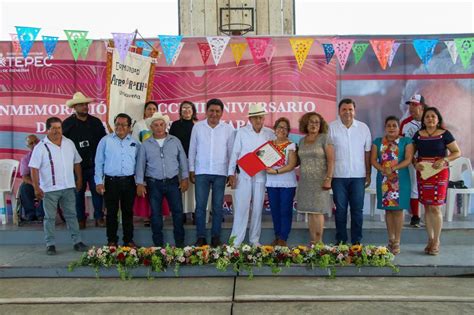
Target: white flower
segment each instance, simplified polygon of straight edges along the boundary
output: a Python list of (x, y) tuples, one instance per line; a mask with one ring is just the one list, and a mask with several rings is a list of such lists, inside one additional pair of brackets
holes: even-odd
[(192, 247), (191, 246), (187, 246), (182, 249), (186, 252), (188, 252), (192, 250)]
[(178, 259), (178, 261), (182, 263), (185, 262), (185, 257), (184, 256), (180, 256)]
[(252, 248), (248, 245), (246, 244), (242, 246), (242, 250), (245, 252), (252, 250), (250, 249)]

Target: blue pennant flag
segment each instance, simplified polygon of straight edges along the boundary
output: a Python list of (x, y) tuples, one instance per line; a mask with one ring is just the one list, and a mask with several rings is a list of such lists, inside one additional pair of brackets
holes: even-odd
[(434, 50), (438, 42), (437, 38), (433, 40), (427, 39), (415, 39), (417, 40), (413, 40), (413, 45), (417, 54), (425, 66), (426, 66), (431, 59), (434, 53)]
[(327, 64), (329, 64), (334, 54), (334, 49), (332, 44), (322, 44), (323, 48), (325, 53), (326, 59)]
[(23, 56), (25, 58), (27, 57), (29, 53), (40, 30), (40, 28), (31, 27), (17, 26), (16, 27), (17, 33)]
[(182, 36), (173, 36), (159, 35), (160, 44), (161, 44), (166, 60), (166, 61), (168, 65), (172, 64), (172, 61), (182, 39)]
[(59, 37), (49, 36), (42, 36), (43, 42), (47, 55), (51, 58), (55, 50)]
[(148, 57), (152, 51), (152, 47), (147, 43), (144, 41), (140, 40), (135, 42), (136, 46), (142, 48), (142, 55)]

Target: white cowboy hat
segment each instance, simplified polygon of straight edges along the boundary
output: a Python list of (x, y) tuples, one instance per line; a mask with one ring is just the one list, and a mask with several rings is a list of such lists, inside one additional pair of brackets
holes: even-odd
[(92, 102), (95, 99), (86, 97), (83, 93), (79, 92), (76, 92), (73, 96), (73, 98), (67, 101), (66, 100), (66, 105), (70, 108), (77, 104), (88, 103)]
[(151, 124), (156, 120), (162, 120), (168, 125), (170, 121), (170, 119), (168, 115), (163, 115), (159, 112), (155, 112), (151, 117), (146, 119), (145, 122), (148, 128), (150, 129)]
[(258, 116), (266, 115), (267, 113), (264, 108), (262, 103), (254, 103), (249, 105), (249, 111), (247, 117), (251, 117)]

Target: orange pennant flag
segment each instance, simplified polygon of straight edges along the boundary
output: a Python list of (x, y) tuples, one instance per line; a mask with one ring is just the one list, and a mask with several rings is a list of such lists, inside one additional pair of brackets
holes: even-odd
[(370, 40), (370, 43), (373, 49), (381, 67), (384, 71), (386, 69), (389, 58), (391, 54), (392, 47), (394, 42), (394, 40)]
[(237, 66), (238, 66), (247, 47), (247, 43), (231, 43), (230, 46)]
[(299, 70), (301, 70), (303, 66), (309, 52), (314, 40), (310, 38), (289, 38), (295, 58), (298, 64)]

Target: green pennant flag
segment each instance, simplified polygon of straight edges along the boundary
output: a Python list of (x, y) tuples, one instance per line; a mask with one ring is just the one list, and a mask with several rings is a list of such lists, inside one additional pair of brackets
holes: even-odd
[(87, 41), (86, 39), (88, 32), (89, 31), (75, 30), (64, 30), (74, 59), (76, 62), (79, 56), (79, 55), (86, 46), (87, 46), (87, 48), (86, 55), (90, 44), (84, 43)]
[(466, 69), (470, 66), (471, 62), (472, 55), (474, 52), (474, 38), (456, 38), (454, 39), (456, 46), (457, 50), (462, 62), (464, 68)]
[(369, 45), (368, 43), (356, 43), (352, 45), (352, 50), (355, 56), (355, 64), (358, 64), (361, 59), (365, 53), (366, 50)]
[(80, 43), (82, 48), (80, 53), (83, 59), (86, 59), (88, 52), (89, 48), (93, 41), (92, 39), (82, 39), (81, 43)]

